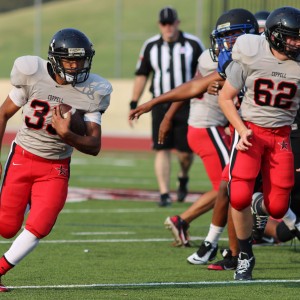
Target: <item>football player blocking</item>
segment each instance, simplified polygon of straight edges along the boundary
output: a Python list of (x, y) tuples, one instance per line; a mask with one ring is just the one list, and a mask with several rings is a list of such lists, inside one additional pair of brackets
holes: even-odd
[[(11, 72), (11, 82), (13, 87), (0, 109), (0, 140), (2, 140), (7, 121), (21, 108), (23, 123), (12, 144), (5, 168), (1, 174), (3, 179), (1, 196), (0, 221), (0, 235), (4, 238), (13, 238), (19, 231), (23, 224), (25, 211), (29, 210), (24, 229), (16, 238), (10, 247), (0, 259), (0, 278), (27, 256), (39, 243), (39, 241), (50, 233), (60, 212), (66, 201), (70, 171), (70, 158), (74, 148), (83, 153), (95, 156), (101, 151), (101, 116), (109, 105), (112, 88), (109, 82), (98, 75), (90, 73), (93, 57), (95, 53), (92, 44), (86, 35), (78, 30), (71, 28), (66, 28), (57, 32), (51, 40), (48, 53), (48, 61), (36, 56), (24, 56), (16, 59)], [(59, 104), (66, 104), (83, 113), (85, 131), (83, 135), (72, 131), (72, 117), (70, 112), (63, 118)], [(9, 290), (1, 283), (0, 291), (5, 292)], [(47, 190), (47, 193), (40, 192)]]
[[(264, 190), (268, 212), (275, 217), (282, 217), (288, 208), (288, 201), (290, 189), (293, 185), (293, 174), (292, 155), (289, 145), (289, 130), (299, 106), (299, 49), (300, 45), (299, 32), (299, 10), (291, 7), (284, 7), (272, 12), (267, 21), (267, 41), (264, 36), (244, 35), (238, 38), (235, 53), (234, 60), (238, 60), (242, 66), (246, 65), (249, 69), (242, 74), (248, 74), (247, 83), (251, 76), (251, 83), (243, 100), (245, 100), (244, 113), (249, 114), (243, 123), (239, 118), (232, 100), (235, 95), (244, 87), (245, 79), (240, 72), (236, 75), (238, 69), (232, 71), (230, 80), (237, 83), (239, 87), (234, 89), (235, 93), (223, 95), (225, 104), (221, 107), (233, 126), (240, 128), (234, 134), (234, 143), (238, 143), (231, 158), (231, 169), (229, 190), (230, 200), (233, 207), (234, 219), (240, 250), (237, 269), (234, 276), (235, 280), (247, 280), (252, 279), (252, 272), (255, 261), (252, 250), (251, 242), (252, 220), (250, 207), (254, 181), (261, 167), (266, 182)], [(264, 123), (261, 130), (266, 131), (270, 127), (277, 139), (283, 139), (280, 144), (285, 146), (280, 156), (279, 166), (286, 165), (287, 172), (277, 171), (281, 178), (277, 176), (269, 178), (265, 167), (270, 168), (270, 164), (267, 158), (265, 166), (260, 160), (262, 156), (256, 157), (255, 165), (251, 164), (245, 165), (237, 164), (237, 160), (244, 161), (238, 157), (252, 152), (246, 148), (251, 146), (247, 139), (248, 135), (256, 137), (257, 132), (253, 133), (244, 124), (249, 125), (252, 117)], [(211, 80), (218, 80), (214, 74), (201, 78), (197, 78), (142, 105), (132, 112), (130, 118), (137, 118), (142, 114), (151, 110), (155, 104), (172, 101), (181, 101), (188, 97), (194, 97), (205, 91)], [(267, 79), (267, 84), (274, 80), (277, 86), (270, 86), (266, 89), (260, 80), (258, 86), (254, 85), (256, 81), (252, 79), (262, 77)], [(245, 183), (243, 175), (247, 169), (246, 175), (251, 176), (251, 185), (240, 187), (237, 183)], [(283, 70), (279, 73), (286, 74), (283, 82), (275, 68)], [(238, 165), (241, 174), (231, 171)], [(254, 69), (260, 66), (265, 68), (258, 69), (263, 73), (255, 73)], [(247, 191), (247, 195), (241, 195), (240, 189)], [(255, 58), (262, 58), (264, 63), (258, 60)], [(253, 100), (258, 101), (260, 105), (256, 105)], [(235, 62), (228, 66), (236, 66)], [(280, 201), (275, 202), (276, 196)], [(276, 146), (272, 154), (276, 152)], [(229, 112), (225, 111), (228, 106)], [(257, 53), (253, 57), (253, 52)], [(240, 180), (235, 179), (240, 176)], [(239, 218), (242, 214), (244, 218)]]
[[(218, 240), (226, 225), (228, 216), (228, 226), (229, 246), (230, 250), (221, 252), (224, 258), (217, 262), (208, 266), (208, 270), (231, 270), (236, 268), (237, 262), (237, 256), (239, 251), (231, 218), (229, 207), (229, 200), (227, 195), (228, 171), (227, 165), (222, 173), (222, 167), (229, 162), (229, 143), (225, 149), (224, 144), (217, 142), (223, 139), (225, 145), (227, 134), (222, 134), (218, 139), (211, 134), (205, 138), (204, 136), (195, 135), (195, 130), (206, 132), (223, 131), (228, 122), (218, 104), (217, 96), (219, 88), (223, 85), (221, 81), (216, 81), (211, 84), (201, 101), (194, 99), (191, 104), (189, 123), (189, 130), (188, 135), (193, 134), (189, 140), (190, 145), (195, 145), (199, 144), (198, 148), (195, 152), (199, 154), (202, 159), (215, 192), (214, 198), (208, 198), (206, 194), (202, 196), (185, 211), (178, 216), (169, 217), (165, 222), (166, 227), (170, 229), (175, 237), (181, 232), (179, 239), (175, 238), (179, 246), (186, 240), (185, 246), (189, 245), (189, 236), (187, 230), (191, 222), (203, 214), (213, 206), (213, 214), (209, 231), (204, 241), (200, 246), (198, 250), (187, 258), (187, 261), (192, 264), (202, 265), (212, 260), (216, 257), (218, 248)], [(207, 53), (202, 54), (199, 59), (199, 65), (200, 73), (204, 76), (208, 73), (216, 70), (216, 62), (218, 61), (220, 67), (220, 59), (218, 60), (219, 53), (227, 52), (225, 57), (229, 58), (235, 41), (238, 36), (249, 33), (258, 34), (258, 24), (253, 14), (247, 10), (241, 9), (232, 9), (222, 14), (218, 19), (214, 30), (211, 35), (211, 56)], [(214, 145), (215, 149), (213, 147), (208, 151), (210, 143)], [(208, 114), (206, 110), (214, 111)], [(219, 161), (220, 168), (216, 168)], [(184, 241), (180, 237), (185, 236)], [(206, 116), (213, 116), (213, 119)], [(211, 204), (210, 208), (207, 204)]]
[[(208, 234), (204, 242), (200, 245), (199, 250), (191, 255), (187, 259), (189, 263), (196, 264), (205, 264), (209, 261), (215, 258), (218, 249), (217, 242), (227, 222), (227, 212), (229, 213), (228, 220), (228, 230), (230, 251), (221, 253), (227, 257), (213, 265), (208, 266), (209, 270), (231, 269), (235, 269), (237, 264), (237, 256), (239, 251), (232, 222), (230, 217), (229, 202), (227, 194), (228, 172), (228, 168), (222, 171), (221, 165), (229, 161), (229, 149), (226, 151), (223, 144), (217, 141), (224, 140), (226, 135), (220, 134), (221, 137), (217, 138), (217, 135), (210, 133), (223, 131), (222, 122), (225, 118), (217, 102), (217, 97), (209, 96), (208, 93), (216, 96), (222, 85), (220, 80), (225, 81), (217, 72), (211, 73), (217, 66), (213, 62), (218, 62), (218, 71), (222, 76), (226, 77), (223, 69), (225, 64), (229, 63), (228, 59), (230, 59), (232, 48), (236, 39), (239, 35), (251, 33), (258, 34), (258, 24), (253, 14), (247, 10), (238, 8), (227, 11), (220, 16), (217, 21), (211, 36), (212, 44), (212, 51), (213, 55), (209, 55), (208, 50), (201, 55), (199, 59), (199, 64), (200, 73), (193, 81), (188, 83), (188, 90), (182, 86), (175, 91), (179, 101), (187, 98), (186, 94), (193, 90), (193, 98), (202, 92), (208, 91), (200, 102), (198, 98), (192, 100), (189, 119), (189, 143), (192, 143), (192, 148), (202, 159), (214, 189), (200, 197), (195, 203), (179, 216), (168, 217), (165, 222), (165, 226), (172, 231), (176, 241), (176, 245), (189, 245), (188, 227), (191, 222), (198, 217), (214, 206), (213, 216)], [(172, 115), (170, 111), (174, 114), (177, 107), (175, 106), (181, 102), (175, 102), (171, 106), (160, 126), (160, 132), (162, 127), (164, 127), (163, 133), (168, 131), (164, 123), (167, 118), (166, 124), (171, 124)], [(165, 100), (172, 101), (175, 95), (169, 93), (169, 97), (165, 94)], [(204, 144), (197, 145), (199, 140), (205, 140)], [(208, 151), (208, 144), (215, 145)], [(209, 80), (209, 86), (205, 87), (207, 80)], [(144, 113), (143, 108), (140, 106), (139, 110)], [(220, 165), (218, 169), (216, 165), (218, 161)], [(222, 55), (222, 61), (219, 55), (220, 51)], [(201, 130), (203, 134), (200, 139)], [(210, 72), (215, 78), (211, 77)]]
[[(219, 96), (219, 104), (225, 115), (235, 129), (233, 140), (230, 164), (230, 179), (228, 188), (234, 224), (239, 243), (240, 253), (234, 279), (239, 280), (252, 280), (252, 271), (255, 265), (255, 259), (252, 249), (252, 228), (251, 201), (256, 177), (260, 171), (262, 175), (264, 199), (260, 209), (274, 218), (279, 219), (283, 217), (289, 208), (290, 193), (294, 183), (293, 154), (290, 145), (290, 136), (291, 128), (298, 110), (300, 98), (299, 92), (300, 80), (299, 70), (300, 54), (300, 10), (292, 7), (285, 7), (274, 10), (267, 18), (265, 36), (244, 35), (238, 38), (232, 52), (233, 61), (226, 69), (227, 78)], [(245, 85), (246, 91), (238, 114), (234, 105), (233, 100)]]

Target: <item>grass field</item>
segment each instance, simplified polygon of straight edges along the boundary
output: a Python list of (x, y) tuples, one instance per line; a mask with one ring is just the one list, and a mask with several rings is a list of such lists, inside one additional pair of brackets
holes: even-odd
[[(37, 32), (41, 32), (40, 43), (40, 55), (46, 59), (50, 40), (54, 33), (62, 28), (74, 27), (86, 33), (93, 42), (96, 54), (93, 60), (93, 72), (100, 74), (106, 78), (114, 78), (116, 74), (115, 68), (121, 69), (120, 78), (132, 78), (140, 49), (145, 39), (157, 33), (157, 15), (160, 9), (168, 4), (177, 8), (183, 23), (182, 28), (192, 33), (196, 32), (196, 0), (189, 0), (187, 4), (179, 0), (161, 0), (143, 1), (142, 6), (140, 0), (116, 0), (110, 1), (88, 0), (62, 0), (44, 4), (39, 14), (40, 26), (36, 29), (37, 13), (33, 6), (2, 14), (0, 20), (0, 33), (2, 37), (0, 44), (1, 49), (0, 66), (0, 78), (8, 78), (15, 58), (22, 55), (31, 55), (36, 54), (35, 38)], [(205, 37), (205, 41), (209, 44), (208, 32)], [(119, 59), (118, 66), (116, 59)]]
[[(208, 229), (211, 214), (209, 213), (194, 221), (190, 231), (193, 242), (193, 248), (175, 248), (171, 246), (172, 240), (170, 232), (164, 229), (163, 222), (168, 215), (179, 214), (191, 204), (185, 203), (174, 203), (170, 208), (159, 208), (154, 202), (122, 200), (118, 201), (91, 200), (77, 203), (67, 203), (50, 235), (41, 242), (37, 249), (3, 278), (3, 282), (12, 288), (12, 292), (0, 295), (2, 299), (135, 299), (289, 299), (297, 299), (299, 292), (299, 269), (300, 265), (299, 250), (290, 244), (277, 246), (257, 247), (255, 251), (257, 264), (253, 274), (255, 279), (251, 282), (233, 282), (233, 271), (216, 272), (207, 270), (205, 266), (191, 266), (186, 261), (186, 257), (193, 253)], [(156, 185), (152, 169), (153, 157), (152, 153), (107, 152), (97, 158), (84, 156), (76, 152), (72, 161), (73, 177), (70, 185), (94, 188), (102, 188), (111, 185), (116, 189), (121, 188), (155, 189)], [(195, 184), (203, 171), (200, 161), (196, 161), (191, 174), (191, 190), (204, 190)], [(0, 253), (5, 252), (11, 241), (0, 239)], [(226, 233), (224, 235), (219, 247), (227, 247)], [(202, 176), (202, 185), (208, 187), (206, 176)]]
[(114, 0), (110, 1), (88, 0), (58, 0), (43, 5), (39, 12), (32, 7), (21, 9), (1, 14), (0, 23), (0, 33), (1, 37), (0, 44), (1, 51), (0, 62), (0, 78), (8, 78), (10, 73), (13, 62), (18, 56), (38, 54), (46, 59), (50, 40), (54, 33), (62, 28), (75, 27), (85, 32), (93, 42), (96, 52), (93, 62), (93, 72), (100, 74), (106, 78), (133, 78), (136, 64), (140, 49), (145, 40), (158, 32), (156, 21), (159, 10), (166, 5), (171, 5), (177, 9), (181, 22), (181, 29), (200, 36), (206, 47), (210, 46), (209, 36), (216, 20), (223, 11), (225, 1), (230, 8), (242, 7), (248, 9), (254, 13), (259, 10), (264, 9), (270, 10), (285, 5), (297, 6), (298, 2), (294, 0), (273, 0), (269, 1), (253, 0), (249, 1), (237, 0), (231, 1), (209, 0), (154, 0), (150, 1), (132, 0)]
[[(157, 190), (157, 185), (154, 173), (154, 154), (152, 151), (146, 152), (132, 152), (102, 151), (99, 157), (94, 158), (76, 152), (72, 159), (71, 176), (70, 185), (78, 187), (101, 188), (120, 188), (153, 190)], [(195, 157), (191, 170), (189, 186), (191, 191), (195, 192), (197, 191), (201, 192), (212, 188), (208, 180), (201, 160), (197, 157)], [(176, 175), (179, 167), (175, 155), (172, 156), (172, 166), (171, 187), (172, 191), (176, 189)]]

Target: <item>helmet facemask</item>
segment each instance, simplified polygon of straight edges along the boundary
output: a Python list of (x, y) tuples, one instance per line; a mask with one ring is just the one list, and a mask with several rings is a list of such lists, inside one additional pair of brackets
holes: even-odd
[(248, 24), (242, 25), (234, 25), (230, 26), (230, 24), (227, 24), (227, 26), (220, 26), (215, 30), (213, 32), (210, 37), (211, 39), (211, 44), (212, 48), (210, 50), (211, 56), (213, 60), (213, 61), (217, 62), (218, 60), (217, 58), (219, 53), (222, 51), (225, 51), (229, 53), (227, 54), (231, 54), (233, 45), (234, 45), (236, 40), (239, 36), (249, 32), (249, 29), (253, 27), (252, 26)]
[(53, 37), (49, 45), (48, 58), (54, 72), (56, 74), (66, 82), (74, 86), (87, 80), (89, 76), (93, 57), (95, 53), (93, 46), (88, 37), (78, 30), (73, 28), (68, 28), (58, 31)]
[(213, 61), (217, 61), (218, 54), (220, 53), (225, 54), (229, 57), (231, 57), (232, 48), (235, 43), (236, 39), (241, 35), (248, 33), (253, 34), (258, 34), (258, 26), (257, 21), (252, 13), (246, 10), (241, 8), (237, 8), (228, 11), (224, 13), (218, 18), (215, 29), (211, 35), (211, 45), (212, 47), (210, 51)]
[(267, 31), (267, 36), (272, 48), (273, 48), (277, 51), (284, 54), (289, 58), (298, 62), (300, 62), (300, 47), (296, 45), (292, 45), (286, 42), (288, 38), (295, 39), (300, 39), (299, 34), (286, 30), (282, 28), (277, 28), (272, 31), (273, 32)]
[[(89, 76), (93, 58), (92, 56), (76, 57), (71, 57), (53, 56), (49, 55), (49, 60), (55, 73), (57, 74), (64, 80), (68, 83), (73, 85), (74, 87), (76, 83), (81, 83), (87, 80)], [(77, 61), (84, 60), (83, 65), (83, 67), (72, 68), (68, 68), (64, 67), (62, 60), (68, 60), (72, 61), (76, 60)]]
[(216, 38), (215, 31), (216, 30), (213, 30), (210, 36), (211, 48), (209, 48), (209, 52), (213, 62), (217, 62), (218, 60), (219, 50)]
[(227, 51), (232, 51), (232, 48), (238, 36), (248, 33), (251, 33), (251, 29), (254, 27), (250, 24), (244, 24), (230, 25), (230, 23), (226, 23), (221, 25), (220, 24), (217, 28), (216, 33), (216, 39), (217, 43), (219, 46), (220, 50), (223, 49)]
[(274, 10), (269, 16), (266, 21), (266, 26), (265, 35), (270, 47), (294, 61), (300, 62), (300, 51), (299, 47), (300, 33), (300, 10), (296, 8), (288, 6), (285, 6)]

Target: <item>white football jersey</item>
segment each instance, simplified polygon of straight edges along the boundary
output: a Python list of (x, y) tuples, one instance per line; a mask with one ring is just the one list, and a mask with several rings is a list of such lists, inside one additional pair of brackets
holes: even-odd
[(109, 105), (112, 88), (111, 84), (105, 79), (95, 74), (90, 74), (89, 78), (83, 83), (77, 84), (73, 87), (71, 84), (63, 85), (57, 84), (51, 77), (48, 72), (48, 61), (36, 56), (24, 56), (16, 59), (11, 72), (11, 82), (14, 87), (9, 95), (12, 100), (17, 106), (22, 107), (22, 124), (15, 139), (16, 143), (28, 151), (43, 158), (52, 159), (63, 159), (71, 156), (73, 148), (61, 140), (51, 125), (52, 112), (53, 108), (61, 103), (66, 103), (88, 115), (92, 115), (98, 112), (103, 113)]
[[(190, 104), (190, 109), (188, 123), (191, 126), (197, 128), (207, 128), (217, 126), (225, 126), (228, 122), (218, 104), (218, 97), (204, 92), (203, 98), (195, 98), (191, 99)], [(198, 71), (204, 76), (208, 75), (217, 69), (217, 62), (213, 62), (208, 49), (201, 54), (198, 60)]]
[(274, 128), (293, 124), (299, 106), (300, 96), (300, 64), (292, 60), (287, 60), (283, 61), (279, 60), (272, 54), (269, 44), (264, 36), (246, 34), (238, 37), (232, 51), (233, 63), (232, 61), (226, 70), (227, 79), (233, 87), (240, 89), (245, 85), (246, 91), (240, 109), (240, 114), (243, 120), (252, 122), (260, 127)]

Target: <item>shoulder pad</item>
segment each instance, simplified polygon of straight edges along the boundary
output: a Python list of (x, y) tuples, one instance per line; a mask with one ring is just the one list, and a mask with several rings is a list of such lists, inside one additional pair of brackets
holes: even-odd
[(90, 74), (88, 81), (94, 85), (94, 89), (95, 93), (99, 94), (103, 96), (110, 94), (111, 94), (112, 90), (112, 86), (110, 82), (106, 79), (96, 74)]
[(203, 76), (207, 75), (207, 74), (212, 72), (216, 70), (217, 68), (217, 62), (214, 62), (211, 57), (209, 50), (210, 49), (206, 49), (200, 56), (198, 60), (198, 69)]
[(110, 103), (110, 95), (105, 95), (107, 96), (102, 97), (100, 102), (99, 109), (100, 113), (103, 114), (106, 110), (108, 107)]
[(18, 58), (17, 58), (14, 63), (10, 76), (12, 85), (17, 86), (19, 86), (31, 84), (34, 80), (34, 78), (37, 73), (43, 62), (44, 61), (40, 58), (36, 56), (23, 56)]
[(233, 60), (239, 60), (248, 65), (251, 61), (256, 60), (257, 57), (260, 52), (262, 44), (265, 39), (263, 36), (257, 35), (247, 34), (245, 34), (238, 37), (232, 51), (232, 56)]
[(82, 83), (84, 85), (88, 84), (88, 85), (91, 89), (91, 93), (94, 94), (94, 98), (98, 100), (94, 103), (98, 106), (92, 109), (92, 110), (96, 110), (101, 112), (102, 113), (106, 110), (110, 103), (110, 95), (112, 92), (112, 86), (110, 82), (104, 78), (98, 75), (94, 74), (91, 74), (86, 82)]

